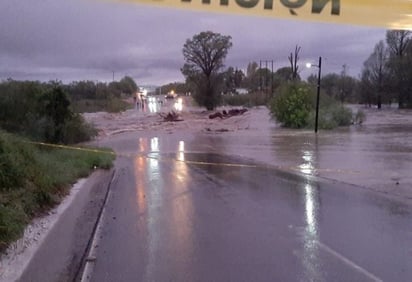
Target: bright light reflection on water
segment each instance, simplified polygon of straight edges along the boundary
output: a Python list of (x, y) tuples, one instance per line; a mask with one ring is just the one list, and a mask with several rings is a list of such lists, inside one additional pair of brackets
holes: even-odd
[(178, 98), (176, 102), (175, 101), (174, 106), (175, 110), (180, 111), (184, 110), (183, 109), (183, 100), (182, 98)]
[(152, 148), (150, 148), (152, 152), (158, 152), (159, 150), (159, 141), (158, 137), (154, 137), (150, 139), (150, 147)]
[(179, 141), (178, 155), (177, 158), (179, 161), (184, 161), (185, 159), (184, 150), (185, 152), (185, 145), (184, 141)]
[(299, 169), (302, 173), (310, 175), (314, 175), (316, 171), (316, 169), (314, 165), (315, 164), (315, 160), (313, 152), (311, 151), (304, 150), (303, 153), (302, 158), (304, 162), (300, 166), (299, 164)]
[(319, 250), (317, 242), (319, 240), (317, 216), (318, 208), (317, 189), (310, 184), (306, 184), (304, 188), (305, 214), (306, 226), (304, 230), (303, 241), (304, 239), (303, 256), (303, 262), (306, 274), (305, 276), (307, 277), (309, 281), (323, 281), (319, 262)]
[(306, 183), (305, 190), (305, 207), (306, 219), (308, 230), (311, 235), (314, 235), (316, 231), (315, 221), (314, 206), (313, 189), (311, 185), (307, 184)]
[(139, 152), (144, 152), (148, 149), (147, 140), (148, 142), (147, 138), (139, 138), (138, 141), (138, 146)]

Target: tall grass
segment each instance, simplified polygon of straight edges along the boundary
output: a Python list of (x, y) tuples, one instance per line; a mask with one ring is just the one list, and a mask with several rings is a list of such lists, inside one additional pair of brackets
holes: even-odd
[(110, 168), (115, 157), (111, 151), (107, 150), (98, 153), (90, 151), (55, 148), (41, 148), (29, 143), (22, 139), (4, 132), (0, 131), (0, 251), (4, 250), (10, 242), (18, 238), (22, 233), (26, 224), (35, 216), (51, 208), (58, 203), (67, 192), (69, 187), (79, 178), (87, 176), (95, 168)]

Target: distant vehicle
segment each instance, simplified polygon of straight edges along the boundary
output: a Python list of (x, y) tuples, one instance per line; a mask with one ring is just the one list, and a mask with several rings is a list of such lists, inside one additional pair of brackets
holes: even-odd
[(174, 91), (170, 91), (172, 92), (167, 93), (165, 97), (167, 99), (173, 99), (177, 97), (177, 95)]
[(146, 100), (148, 93), (147, 95), (147, 90), (141, 90), (143, 91), (139, 91), (137, 94), (137, 98), (140, 100)]

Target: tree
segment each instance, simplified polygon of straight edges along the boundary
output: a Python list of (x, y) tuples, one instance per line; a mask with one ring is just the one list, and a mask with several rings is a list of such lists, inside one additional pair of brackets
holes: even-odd
[(130, 77), (129, 76), (125, 76), (120, 80), (120, 84), (119, 86), (121, 90), (121, 92), (126, 94), (131, 95), (135, 94), (138, 90), (138, 87), (134, 80)]
[(257, 70), (258, 68), (258, 63), (256, 62), (250, 62), (247, 67), (247, 71), (246, 75), (248, 79), (249, 78), (253, 76)]
[(409, 61), (408, 57), (412, 56), (408, 51), (411, 47), (411, 31), (399, 30), (392, 30), (386, 32), (386, 41), (389, 52), (389, 60), (388, 65), (391, 77), (390, 84), (393, 92), (397, 93), (398, 102), (399, 108), (403, 108), (407, 104), (412, 105), (410, 90), (412, 84), (410, 59)]
[(291, 67), (281, 67), (283, 68), (279, 68), (275, 73), (276, 78), (277, 78), (283, 81), (288, 81), (292, 80), (293, 71), (292, 71)]
[(161, 94), (166, 94), (172, 91), (179, 94), (185, 94), (189, 92), (191, 92), (190, 91), (186, 83), (178, 82), (172, 82), (174, 83), (169, 83), (161, 86), (161, 87), (156, 89), (156, 93)]
[(387, 50), (383, 41), (376, 44), (373, 53), (369, 57), (364, 63), (364, 68), (362, 72), (362, 76), (361, 83), (368, 86), (372, 87), (372, 88), (376, 94), (376, 104), (380, 110), (382, 103), (382, 94), (383, 94), (388, 81), (389, 73), (387, 66), (388, 60), (388, 54)]
[[(323, 76), (321, 81), (322, 89), (325, 93), (327, 95), (330, 97), (334, 98), (338, 98), (339, 97), (339, 93), (340, 75), (339, 75), (335, 73), (329, 73)], [(316, 77), (316, 81), (315, 85), (317, 85), (317, 75)]]
[(77, 82), (73, 82), (68, 85), (67, 90), (70, 94), (70, 98), (73, 99), (77, 100), (82, 99), (94, 99), (96, 95), (96, 86), (94, 82), (92, 81), (75, 81)]
[(289, 62), (290, 62), (292, 74), (291, 77), (292, 81), (299, 80), (298, 70), (299, 70), (298, 62), (299, 58), (299, 53), (301, 49), (301, 47), (296, 45), (295, 48), (294, 53), (291, 52), (289, 56), (288, 57)]
[(236, 88), (235, 81), (235, 70), (233, 67), (229, 67), (222, 75), (223, 75), (223, 93), (227, 93), (234, 92), (234, 88)]
[(395, 56), (404, 57), (405, 54), (409, 43), (411, 39), (409, 36), (411, 33), (411, 31), (401, 30), (390, 30), (386, 32), (386, 43), (387, 43), (390, 54)]
[(59, 143), (64, 141), (64, 126), (68, 120), (72, 119), (73, 114), (70, 108), (70, 102), (66, 94), (60, 85), (54, 85), (53, 88), (44, 93), (40, 100), (40, 101), (44, 108), (43, 111), (43, 115), (47, 118), (46, 123), (45, 140), (49, 142)]
[(347, 74), (347, 66), (345, 63), (342, 67), (342, 70), (339, 78), (338, 89), (338, 93), (339, 91), (338, 97), (342, 104), (346, 101), (351, 99), (356, 88), (357, 84), (357, 80)]
[(224, 67), (224, 61), (227, 55), (228, 51), (232, 46), (231, 40), (231, 36), (225, 36), (215, 32), (207, 31), (194, 35), (192, 39), (187, 40), (183, 47), (183, 55), (185, 60), (185, 64), (181, 70), (186, 79), (195, 89), (195, 93), (194, 97), (201, 106), (205, 106), (209, 110), (213, 110), (218, 104), (220, 96), (220, 91), (221, 74), (218, 72)]
[(236, 69), (234, 75), (234, 81), (235, 87), (241, 87), (242, 84), (245, 78), (245, 75), (242, 70), (238, 69)]

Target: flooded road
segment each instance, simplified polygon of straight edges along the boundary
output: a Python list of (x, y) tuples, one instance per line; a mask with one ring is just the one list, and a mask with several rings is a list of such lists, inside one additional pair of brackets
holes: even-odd
[[(320, 131), (316, 136), (312, 131), (283, 129), (272, 120), (266, 108), (256, 108), (252, 109), (244, 115), (223, 120), (211, 120), (207, 118), (208, 114), (198, 109), (188, 107), (181, 115), (185, 121), (174, 123), (163, 123), (157, 113), (152, 113), (132, 110), (118, 115), (102, 113), (88, 119), (96, 124), (101, 130), (103, 140), (117, 137), (121, 132), (136, 132), (135, 136), (144, 136), (149, 134), (160, 137), (164, 135), (176, 135), (182, 138), (189, 134), (195, 134), (199, 143), (217, 144), (205, 149), (199, 148), (205, 152), (224, 152), (229, 155), (240, 156), (275, 166), (283, 170), (318, 176), (348, 183), (389, 194), (412, 199), (412, 111), (408, 110), (384, 109), (380, 111), (373, 109), (366, 109), (361, 106), (352, 106), (355, 110), (359, 108), (365, 112), (367, 119), (363, 124), (329, 131)], [(164, 104), (163, 110), (172, 109), (173, 101), (170, 105)]]
[(369, 117), (364, 124), (327, 131), (322, 131), (315, 135), (312, 131), (292, 130), (276, 127), (268, 121), (267, 128), (263, 128), (264, 112), (260, 118), (256, 115), (254, 132), (244, 132), (243, 138), (239, 137), (240, 132), (233, 133), (233, 135), (227, 134), (224, 138), (231, 144), (228, 148), (232, 154), (240, 155), (275, 165), (282, 169), (289, 170), (305, 174), (314, 175), (349, 183), (390, 194), (412, 199), (412, 111), (383, 110), (363, 109)]
[[(348, 183), (348, 176), (353, 176), (354, 181), (364, 180), (369, 172), (384, 180), (383, 172), (373, 170), (390, 164), (390, 159), (378, 161), (379, 157), (392, 156), (398, 148), (385, 147), (381, 142), (382, 135), (373, 142), (370, 137), (381, 133), (372, 127), (344, 129), (332, 132), (322, 132), (316, 137), (310, 132), (284, 130), (268, 122), (268, 130), (264, 130), (262, 118), (253, 119), (256, 113), (235, 120), (206, 125), (217, 129), (226, 128), (227, 132), (204, 130), (199, 126), (204, 120), (194, 120), (198, 125), (173, 124), (165, 131), (148, 130), (116, 134), (98, 141), (99, 145), (114, 147), (119, 156), (116, 162), (116, 174), (101, 226), (91, 281), (409, 281), (412, 277), (412, 206), (408, 200), (387, 197), (380, 193), (335, 181), (314, 178), (313, 175), (343, 177)], [(407, 180), (410, 161), (409, 141), (403, 139), (411, 134), (401, 130), (393, 142), (404, 145), (406, 159), (399, 158), (398, 166), (390, 168), (400, 182)], [(366, 161), (369, 166), (361, 166)]]

